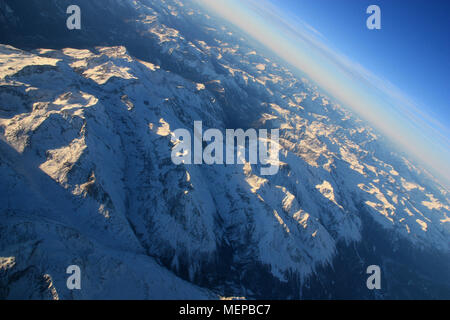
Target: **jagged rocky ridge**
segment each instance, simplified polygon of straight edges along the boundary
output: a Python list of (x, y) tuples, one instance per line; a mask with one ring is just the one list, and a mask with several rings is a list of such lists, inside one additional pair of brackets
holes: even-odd
[[(64, 30), (66, 1), (5, 1), (1, 6), (0, 21), (7, 26), (1, 35), (0, 58), (0, 268), (0, 298), (217, 298), (221, 296), (244, 296), (248, 298), (428, 298), (450, 297), (449, 264), (449, 194), (429, 174), (390, 146), (373, 128), (325, 95), (297, 71), (293, 70), (245, 35), (189, 1), (110, 1), (107, 6), (94, 1), (78, 1), (87, 20), (79, 34)], [(170, 135), (177, 127), (192, 130), (194, 120), (201, 120), (206, 128), (280, 128), (280, 172), (274, 176), (260, 176), (258, 166), (246, 164), (238, 166), (174, 165), (170, 158), (173, 142)], [(370, 292), (365, 286), (366, 266), (379, 263), (383, 271), (383, 289)], [(79, 291), (67, 290), (65, 268), (76, 263), (83, 269), (83, 288)]]

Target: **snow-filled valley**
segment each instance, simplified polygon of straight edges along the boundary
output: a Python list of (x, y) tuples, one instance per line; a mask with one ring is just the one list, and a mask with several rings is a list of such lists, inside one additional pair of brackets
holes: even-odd
[[(70, 41), (64, 33), (32, 37), (35, 21), (28, 26), (18, 2), (8, 1), (1, 5), (0, 22), (9, 26), (0, 38), (0, 241), (0, 298), (75, 299), (125, 298), (148, 299), (216, 299), (229, 296), (253, 298), (418, 298), (450, 297), (450, 195), (421, 165), (397, 150), (370, 125), (326, 95), (298, 71), (293, 70), (235, 28), (203, 11), (194, 1), (109, 0), (109, 7), (87, 1), (78, 1), (86, 7), (88, 23), (104, 25), (90, 35), (90, 30)], [(274, 176), (260, 176), (258, 165), (176, 165), (171, 162), (172, 134), (176, 128), (191, 129), (199, 119), (206, 128), (280, 129), (280, 171)], [(383, 271), (383, 289), (377, 292), (366, 290), (367, 265), (380, 265)], [(66, 267), (75, 264), (82, 268), (82, 290), (68, 291)], [(46, 8), (65, 21), (65, 1), (47, 1)], [(113, 24), (119, 11), (125, 17), (120, 34), (100, 17)], [(97, 19), (89, 20), (95, 10)]]

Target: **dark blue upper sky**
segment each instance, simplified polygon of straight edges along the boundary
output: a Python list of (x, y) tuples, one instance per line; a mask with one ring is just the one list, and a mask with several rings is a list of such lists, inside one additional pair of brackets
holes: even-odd
[[(438, 117), (445, 126), (449, 127), (450, 121), (449, 103), (450, 99), (450, 1), (440, 0), (410, 0), (406, 1), (400, 0), (338, 0), (276, 0), (272, 3), (280, 8), (293, 18), (297, 17), (310, 25), (320, 32), (332, 46), (353, 60), (358, 62), (370, 71), (387, 79), (412, 98), (428, 112)], [(366, 8), (373, 3), (380, 6), (382, 30), (370, 30), (366, 28)]]

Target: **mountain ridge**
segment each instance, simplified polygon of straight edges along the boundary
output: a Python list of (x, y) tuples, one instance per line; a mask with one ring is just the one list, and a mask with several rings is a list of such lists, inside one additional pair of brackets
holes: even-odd
[[(210, 18), (198, 7), (177, 1), (134, 1), (139, 19), (125, 30), (141, 30), (140, 37), (151, 54), (135, 56), (125, 46), (21, 50), (7, 45), (0, 45), (0, 131), (2, 139), (0, 161), (3, 200), (1, 205), (0, 278), (1, 298), (40, 294), (34, 287), (48, 286), (43, 297), (76, 298), (122, 297), (151, 298), (217, 298), (221, 296), (244, 296), (248, 298), (387, 298), (436, 297), (449, 295), (448, 259), (449, 203), (448, 193), (426, 177), (406, 159), (398, 156), (384, 146), (383, 139), (364, 122), (328, 97), (320, 93), (305, 79), (299, 79), (287, 69), (246, 45), (244, 40)], [(173, 142), (170, 135), (177, 127), (192, 130), (194, 120), (202, 120), (206, 128), (280, 128), (280, 173), (271, 177), (258, 177), (258, 165), (224, 166), (174, 165), (169, 158)], [(88, 275), (86, 289), (74, 294), (65, 287), (65, 268), (76, 261)], [(367, 291), (365, 268), (373, 263), (383, 265), (383, 282), (388, 285), (378, 293)], [(400, 286), (403, 272), (413, 282), (414, 294)], [(195, 21), (207, 29), (192, 33), (190, 42), (181, 30), (192, 29)], [(163, 275), (163, 280), (145, 276), (148, 270)], [(110, 11), (125, 3), (111, 1)], [(397, 262), (395, 256), (404, 251), (403, 261)], [(196, 41), (197, 34), (207, 35)]]

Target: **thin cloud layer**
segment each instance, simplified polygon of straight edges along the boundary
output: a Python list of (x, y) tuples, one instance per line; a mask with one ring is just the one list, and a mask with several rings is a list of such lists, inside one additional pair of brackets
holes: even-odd
[(354, 110), (369, 121), (398, 145), (426, 164), (428, 168), (445, 179), (444, 184), (450, 185), (450, 174), (447, 169), (450, 161), (450, 132), (446, 126), (427, 112), (426, 106), (419, 104), (389, 81), (380, 76), (375, 74), (360, 64), (332, 47), (321, 32), (301, 19), (287, 16), (270, 2), (265, 0), (221, 1), (197, 0), (202, 4), (215, 11), (234, 24), (243, 29), (291, 64), (304, 72), (321, 87), (341, 102)]

